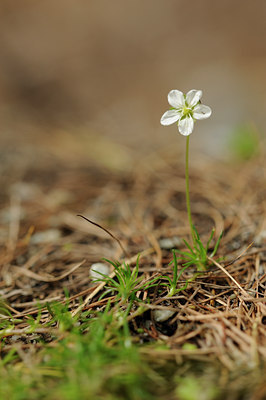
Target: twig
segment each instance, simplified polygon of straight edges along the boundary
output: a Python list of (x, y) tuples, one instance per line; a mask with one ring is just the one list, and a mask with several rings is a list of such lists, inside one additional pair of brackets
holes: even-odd
[(116, 237), (109, 231), (105, 228), (99, 224), (95, 222), (92, 221), (86, 217), (80, 214), (77, 215), (77, 216), (82, 218), (88, 222), (103, 230), (104, 231), (116, 241), (120, 247), (122, 251), (127, 257), (129, 256), (127, 252), (123, 246), (120, 240)]
[(235, 284), (240, 290), (247, 298), (246, 300), (254, 300), (253, 298), (248, 295), (248, 294), (241, 286), (232, 276), (225, 268), (211, 257), (208, 257), (209, 260), (215, 265), (223, 271)]

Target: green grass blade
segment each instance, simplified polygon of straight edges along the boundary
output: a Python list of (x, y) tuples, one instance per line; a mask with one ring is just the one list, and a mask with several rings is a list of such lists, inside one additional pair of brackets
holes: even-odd
[(208, 251), (210, 244), (215, 232), (215, 228), (213, 228), (210, 235), (209, 239), (206, 246), (206, 253)]
[(196, 254), (193, 250), (192, 248), (184, 238), (183, 240), (186, 246), (190, 251), (192, 254), (196, 255)]
[(213, 257), (216, 253), (220, 244), (221, 238), (222, 240), (223, 232), (224, 231), (222, 231), (217, 241), (213, 251), (211, 254), (211, 257)]
[(193, 227), (193, 231), (196, 239), (199, 240), (200, 240), (200, 237), (198, 232), (194, 224)]

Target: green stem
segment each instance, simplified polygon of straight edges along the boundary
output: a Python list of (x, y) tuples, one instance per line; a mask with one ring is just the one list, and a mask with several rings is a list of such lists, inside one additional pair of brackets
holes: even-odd
[(195, 238), (192, 219), (191, 213), (190, 202), (189, 183), (189, 140), (190, 136), (188, 135), (186, 139), (186, 164), (185, 169), (186, 189), (186, 202), (188, 218), (191, 232), (191, 236), (194, 244), (195, 246)]

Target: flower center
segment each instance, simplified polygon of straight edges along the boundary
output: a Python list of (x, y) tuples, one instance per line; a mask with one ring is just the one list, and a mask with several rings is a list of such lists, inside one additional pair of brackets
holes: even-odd
[(182, 111), (183, 117), (192, 116), (192, 109), (186, 106), (185, 106)]

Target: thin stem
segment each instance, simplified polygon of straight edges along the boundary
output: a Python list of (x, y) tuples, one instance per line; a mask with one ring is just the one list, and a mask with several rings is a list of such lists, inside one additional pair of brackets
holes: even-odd
[(186, 189), (186, 202), (188, 218), (191, 231), (191, 236), (194, 244), (195, 246), (195, 238), (192, 219), (191, 213), (190, 202), (189, 183), (189, 140), (190, 136), (188, 135), (186, 139), (186, 164), (185, 169)]
[(178, 281), (177, 274), (177, 270), (178, 266), (177, 259), (175, 251), (173, 251), (174, 268), (173, 275), (173, 285), (176, 289), (177, 279)]

